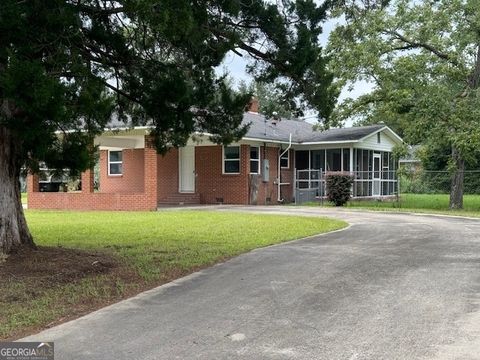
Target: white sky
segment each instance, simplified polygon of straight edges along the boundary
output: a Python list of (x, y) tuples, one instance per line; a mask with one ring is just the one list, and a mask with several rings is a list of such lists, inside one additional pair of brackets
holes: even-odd
[[(238, 84), (240, 80), (244, 80), (248, 83), (253, 79), (245, 72), (247, 61), (243, 58), (231, 52), (226, 57), (217, 72), (222, 75), (226, 69), (229, 74), (236, 82)], [(372, 90), (372, 85), (365, 82), (359, 82), (355, 84), (351, 92), (345, 87), (341, 93), (338, 100), (340, 102), (348, 97), (355, 98)], [(323, 32), (320, 37), (320, 40), (323, 46), (326, 46), (329, 34), (333, 29), (341, 20), (335, 19), (337, 20), (331, 20), (326, 22), (323, 27)], [(352, 121), (347, 121), (344, 126), (352, 126)]]

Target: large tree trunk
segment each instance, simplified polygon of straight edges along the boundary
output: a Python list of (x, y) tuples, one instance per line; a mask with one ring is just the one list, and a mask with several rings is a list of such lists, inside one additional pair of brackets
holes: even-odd
[(36, 248), (28, 228), (24, 214), (21, 199), (19, 178), (20, 174), (20, 170), (18, 159), (19, 143), (11, 131), (4, 126), (0, 126), (0, 253), (6, 254), (15, 252), (24, 247)]
[(463, 209), (463, 201), (464, 179), (465, 163), (461, 155), (457, 149), (454, 146), (452, 149), (452, 157), (455, 165), (455, 169), (452, 175), (451, 181), (450, 196), (450, 203), (449, 205), (450, 209)]

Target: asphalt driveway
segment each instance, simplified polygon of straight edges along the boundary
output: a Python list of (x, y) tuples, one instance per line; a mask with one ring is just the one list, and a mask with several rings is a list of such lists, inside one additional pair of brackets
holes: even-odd
[[(167, 359), (467, 359), (480, 359), (480, 221), (457, 218), (340, 211), (310, 208), (262, 207), (234, 207), (236, 211), (295, 212), (310, 216), (326, 215), (345, 219), (352, 225), (346, 230), (253, 251), (226, 262), (28, 338), (28, 340), (55, 341), (56, 359), (100, 360)], [(219, 207), (218, 211), (231, 211), (231, 207)]]

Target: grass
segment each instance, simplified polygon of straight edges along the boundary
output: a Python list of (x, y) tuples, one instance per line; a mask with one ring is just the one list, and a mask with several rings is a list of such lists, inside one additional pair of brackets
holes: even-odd
[(350, 208), (363, 208), (373, 210), (386, 210), (397, 211), (446, 214), (480, 217), (480, 195), (464, 195), (464, 208), (461, 210), (449, 210), (449, 194), (401, 194), (399, 202), (395, 201), (378, 201), (374, 200), (370, 201), (360, 200), (349, 201), (347, 206)]
[(22, 191), (21, 196), (21, 200), (22, 204), (27, 204), (27, 195), (26, 191), (24, 194)]
[[(43, 262), (35, 257), (37, 252), (20, 267), (20, 274), (9, 276), (2, 275), (2, 293), (0, 297), (0, 338), (15, 338), (51, 324), (77, 316), (145, 289), (150, 288), (191, 272), (256, 248), (342, 228), (347, 224), (338, 220), (315, 218), (201, 211), (129, 212), (60, 212), (27, 210), (26, 214), (31, 231), (46, 257)], [(6, 265), (15, 265), (13, 259), (7, 259)], [(38, 277), (43, 273), (48, 275), (40, 282)], [(56, 261), (58, 269), (51, 268)], [(25, 268), (29, 269), (25, 275)]]

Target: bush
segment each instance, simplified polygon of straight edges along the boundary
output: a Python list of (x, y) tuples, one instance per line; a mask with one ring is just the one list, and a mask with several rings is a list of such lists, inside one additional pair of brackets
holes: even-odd
[(352, 175), (343, 173), (333, 173), (331, 174), (327, 174), (326, 177), (327, 197), (329, 201), (335, 204), (335, 206), (342, 206), (347, 203), (351, 196), (351, 188), (353, 184), (354, 178)]

